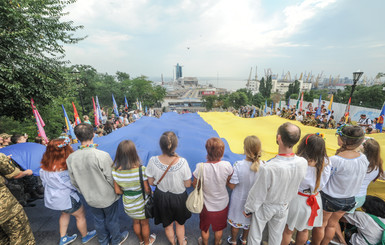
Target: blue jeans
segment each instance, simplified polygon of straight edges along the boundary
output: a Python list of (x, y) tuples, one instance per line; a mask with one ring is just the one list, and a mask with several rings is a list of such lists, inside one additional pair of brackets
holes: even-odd
[[(97, 233), (98, 240), (101, 245), (107, 245), (110, 241), (112, 245), (118, 245), (121, 240), (120, 226), (119, 222), (118, 207), (118, 200), (108, 207), (104, 208), (98, 208), (90, 207), (92, 213), (94, 217), (94, 223), (95, 229)], [(109, 240), (111, 236), (111, 241)]]

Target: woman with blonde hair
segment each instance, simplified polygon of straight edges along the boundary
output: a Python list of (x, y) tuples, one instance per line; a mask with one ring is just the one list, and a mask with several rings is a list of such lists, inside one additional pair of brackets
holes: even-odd
[(233, 168), (234, 172), (228, 184), (228, 187), (233, 190), (231, 196), (229, 211), (227, 222), (231, 225), (231, 236), (229, 236), (227, 240), (229, 244), (237, 244), (237, 235), (240, 229), (242, 229), (242, 233), (239, 238), (239, 239), (242, 244), (246, 244), (250, 226), (250, 218), (245, 217), (243, 214), (244, 206), (250, 190), (253, 184), (261, 163), (264, 164), (264, 162), (260, 160), (261, 152), (261, 142), (257, 136), (251, 135), (253, 136), (247, 136), (244, 141), (244, 154), (246, 155), (246, 159), (235, 162)]

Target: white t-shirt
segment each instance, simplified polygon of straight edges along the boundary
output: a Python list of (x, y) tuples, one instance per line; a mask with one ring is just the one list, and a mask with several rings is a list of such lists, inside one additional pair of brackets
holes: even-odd
[(325, 158), (325, 165), (322, 173), (321, 174), (320, 184), (317, 190), (314, 190), (316, 182), (316, 179), (317, 171), (316, 167), (308, 166), (306, 175), (305, 177), (300, 184), (298, 191), (307, 195), (314, 194), (323, 189), (330, 177), (331, 171), (331, 166)]
[(303, 116), (301, 115), (297, 116), (296, 119), (297, 121), (301, 121), (302, 123), (303, 119)]
[[(352, 224), (357, 227), (358, 233), (353, 234), (349, 242), (354, 245), (362, 245), (367, 244), (363, 236), (372, 244), (377, 244), (380, 240), (384, 231), (374, 220), (374, 219), (365, 213), (363, 212), (357, 211), (351, 214), (347, 213), (344, 216), (348, 223)], [(378, 218), (385, 224), (385, 219), (380, 217)]]
[(360, 188), (360, 190), (356, 197), (359, 197), (366, 196), (367, 192), (367, 189), (370, 183), (371, 182), (376, 178), (379, 173), (379, 169), (377, 169), (370, 172), (371, 173), (366, 173), (365, 177)]
[(349, 159), (338, 156), (337, 155), (330, 157), (332, 168), (332, 173), (330, 179), (322, 191), (332, 197), (339, 198), (347, 198), (356, 196), (359, 192), (364, 179), (368, 168), (369, 162), (364, 154), (362, 154), (358, 157), (353, 159)]
[(158, 156), (154, 156), (150, 158), (150, 159), (146, 168), (145, 172), (147, 176), (155, 179), (154, 183), (161, 191), (166, 192), (170, 192), (175, 194), (179, 194), (183, 193), (186, 189), (184, 183), (184, 181), (191, 179), (191, 171), (188, 164), (187, 160), (181, 157), (179, 159), (169, 170), (162, 180), (160, 184), (157, 184), (158, 181), (166, 170), (168, 166), (160, 162)]
[[(228, 204), (229, 200), (229, 196), (227, 190), (226, 185), (228, 177), (233, 174), (233, 168), (231, 164), (227, 161), (220, 161), (216, 163), (203, 163), (204, 174), (203, 181), (203, 186), (204, 204), (207, 210), (213, 212), (220, 211), (226, 208)], [(198, 163), (193, 174), (194, 176), (198, 176), (199, 170), (200, 168)]]

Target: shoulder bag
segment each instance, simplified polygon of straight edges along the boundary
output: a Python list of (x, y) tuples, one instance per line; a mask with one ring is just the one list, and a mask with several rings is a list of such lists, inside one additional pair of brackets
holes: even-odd
[(203, 163), (200, 163), (199, 172), (198, 172), (196, 188), (190, 193), (188, 197), (186, 202), (186, 206), (189, 211), (193, 213), (201, 213), (204, 204), (203, 189), (204, 169)]

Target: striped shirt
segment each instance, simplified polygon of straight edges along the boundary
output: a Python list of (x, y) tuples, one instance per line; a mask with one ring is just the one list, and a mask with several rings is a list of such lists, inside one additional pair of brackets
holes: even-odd
[[(144, 202), (140, 183), (139, 172), (139, 167), (128, 170), (117, 170), (113, 169), (112, 171), (113, 177), (115, 181), (121, 188), (123, 192), (123, 203), (126, 214), (130, 217), (134, 219), (145, 219), (144, 208)], [(147, 177), (145, 173), (145, 168), (146, 167), (142, 166), (143, 181), (147, 180)]]

